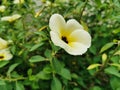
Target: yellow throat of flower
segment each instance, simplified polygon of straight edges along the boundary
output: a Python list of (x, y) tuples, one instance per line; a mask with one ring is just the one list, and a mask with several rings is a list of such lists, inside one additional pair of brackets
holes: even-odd
[(5, 55), (4, 54), (0, 54), (0, 61), (5, 59)]

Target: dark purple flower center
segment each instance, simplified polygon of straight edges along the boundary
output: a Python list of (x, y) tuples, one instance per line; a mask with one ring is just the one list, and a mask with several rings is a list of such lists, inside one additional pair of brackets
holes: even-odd
[(68, 43), (68, 41), (66, 37), (64, 36), (62, 36), (62, 40), (66, 43)]

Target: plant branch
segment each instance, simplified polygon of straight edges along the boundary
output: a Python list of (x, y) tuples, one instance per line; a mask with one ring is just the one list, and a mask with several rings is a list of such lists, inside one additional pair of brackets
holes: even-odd
[(117, 50), (118, 50), (119, 46), (119, 44), (115, 49), (112, 55), (108, 57), (108, 58), (102, 66), (94, 75), (95, 76), (99, 75), (100, 72), (104, 70), (110, 60), (114, 55)]

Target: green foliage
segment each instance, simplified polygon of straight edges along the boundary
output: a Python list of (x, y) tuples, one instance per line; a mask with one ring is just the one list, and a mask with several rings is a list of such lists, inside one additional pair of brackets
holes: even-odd
[(92, 64), (86, 69), (90, 70), (102, 65), (98, 64)]
[(63, 67), (60, 73), (60, 75), (66, 79), (71, 80), (71, 75), (69, 70), (64, 68)]
[(1, 68), (8, 64), (10, 62), (8, 61), (1, 61), (0, 64), (0, 68)]
[(105, 71), (106, 73), (114, 75), (120, 78), (120, 74), (118, 69), (115, 67), (109, 67), (105, 69)]
[(54, 77), (53, 78), (53, 79), (51, 83), (51, 90), (62, 90), (62, 86), (61, 83), (58, 78)]
[(16, 82), (16, 90), (25, 90), (23, 84), (19, 82)]
[(45, 58), (41, 56), (37, 55), (36, 56), (32, 56), (29, 60), (31, 63), (38, 62), (45, 61)]
[[(0, 0), (0, 5), (4, 5), (6, 8), (4, 12), (0, 12), (0, 37), (8, 41), (8, 45), (10, 50), (13, 55), (12, 59), (8, 61), (0, 61), (0, 90), (120, 90), (120, 1), (118, 0), (23, 0), (26, 2), (19, 4), (14, 4), (13, 1), (15, 0)], [(59, 47), (55, 46), (52, 42), (50, 38), (50, 33), (49, 22), (50, 16), (55, 13), (58, 13), (64, 16), (65, 20), (73, 18), (80, 22), (84, 29), (90, 33), (92, 37), (92, 42), (91, 46), (85, 54), (80, 56), (74, 56), (67, 54), (64, 50)], [(20, 14), (21, 17), (12, 22), (5, 21), (1, 21), (1, 17), (13, 15), (15, 14)]]
[(120, 82), (119, 84), (120, 78), (114, 77), (113, 76), (110, 80), (110, 84), (113, 90), (119, 90), (120, 88)]
[(112, 42), (110, 43), (108, 43), (101, 48), (100, 53), (101, 53), (107, 50), (113, 46), (115, 44)]

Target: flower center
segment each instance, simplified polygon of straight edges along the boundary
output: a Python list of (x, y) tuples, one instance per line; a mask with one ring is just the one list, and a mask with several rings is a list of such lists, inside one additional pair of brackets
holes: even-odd
[(4, 57), (5, 56), (0, 56), (0, 59), (3, 59)]
[(62, 36), (62, 40), (66, 43), (68, 43), (68, 41), (66, 37), (64, 36)]

